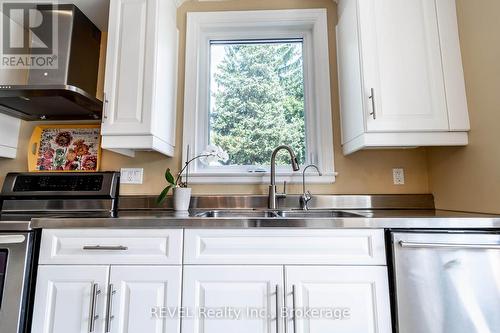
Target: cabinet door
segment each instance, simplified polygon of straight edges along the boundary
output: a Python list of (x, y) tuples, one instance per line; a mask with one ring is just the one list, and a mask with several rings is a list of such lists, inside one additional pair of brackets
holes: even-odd
[(448, 117), (436, 7), (436, 0), (358, 0), (359, 4), (359, 17), (363, 60), (365, 116), (367, 120), (367, 130), (372, 132), (383, 131), (449, 131)]
[(21, 120), (13, 117), (2, 114), (0, 114), (0, 157), (10, 158), (14, 158), (16, 157)]
[[(180, 329), (180, 319), (175, 310), (180, 308), (181, 300), (181, 266), (112, 266), (111, 269), (109, 290), (116, 291), (108, 296), (109, 318), (106, 331), (114, 333), (138, 332), (159, 333), (178, 333)], [(174, 316), (168, 316), (171, 312)]]
[(149, 134), (151, 130), (150, 116), (151, 108), (152, 81), (144, 78), (153, 78), (152, 74), (154, 58), (154, 35), (157, 0), (110, 0), (110, 12), (107, 53), (104, 94), (104, 102), (102, 134), (119, 134), (123, 135), (142, 134)]
[[(373, 266), (343, 267), (331, 267), (291, 266), (286, 268), (286, 303), (290, 313), (287, 318), (288, 332), (301, 333), (329, 333), (333, 332), (350, 333), (391, 333), (391, 318), (387, 271), (386, 267)], [(292, 309), (296, 311), (297, 317), (292, 316)], [(304, 311), (308, 309), (318, 311), (316, 313)]]
[[(108, 279), (109, 266), (48, 266), (41, 265), (38, 269), (32, 327), (31, 333), (60, 333), (77, 332), (86, 333), (91, 332), (104, 333), (105, 304), (104, 295)], [(93, 322), (90, 317), (93, 305), (95, 303), (94, 318)]]
[(283, 266), (185, 266), (184, 271), (183, 296), (183, 306), (189, 313), (189, 317), (182, 319), (182, 333), (216, 333), (227, 332), (250, 333), (273, 333), (282, 332), (282, 325), (281, 320), (277, 320), (278, 307), (283, 305)]

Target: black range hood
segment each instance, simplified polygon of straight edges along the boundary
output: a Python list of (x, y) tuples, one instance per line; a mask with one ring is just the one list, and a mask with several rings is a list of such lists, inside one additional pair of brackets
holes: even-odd
[[(57, 40), (49, 46), (57, 62), (56, 66), (13, 68), (3, 66), (0, 78), (0, 112), (26, 120), (93, 120), (101, 118), (103, 103), (96, 98), (101, 36), (101, 31), (73, 4), (51, 5), (24, 4), (27, 13), (31, 9), (35, 9), (44, 22), (53, 22), (46, 25), (42, 24), (37, 30), (31, 28), (32, 39), (41, 40), (45, 37), (49, 42), (42, 44), (46, 46), (53, 40)], [(43, 60), (50, 56), (37, 54), (36, 48), (25, 47), (19, 52), (25, 56), (13, 55), (14, 62), (39, 56)], [(4, 52), (3, 57), (11, 57)], [(17, 27), (15, 23), (10, 26)], [(19, 30), (21, 25), (17, 24)]]

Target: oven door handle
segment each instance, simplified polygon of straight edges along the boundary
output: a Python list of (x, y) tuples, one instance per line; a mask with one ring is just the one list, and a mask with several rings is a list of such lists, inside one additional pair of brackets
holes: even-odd
[(0, 244), (16, 244), (23, 243), (26, 239), (27, 238), (23, 235), (0, 235)]

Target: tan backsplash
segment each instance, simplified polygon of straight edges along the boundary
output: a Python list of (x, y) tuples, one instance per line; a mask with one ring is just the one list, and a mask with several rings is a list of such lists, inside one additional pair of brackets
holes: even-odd
[[(315, 185), (310, 187), (313, 193), (373, 194), (378, 193), (429, 193), (427, 166), (427, 157), (425, 149), (390, 150), (376, 150), (359, 152), (349, 156), (343, 156), (340, 144), (340, 128), (335, 40), (336, 6), (332, 0), (236, 0), (219, 2), (187, 2), (178, 9), (178, 24), (180, 32), (179, 73), (176, 152), (176, 157), (170, 158), (151, 152), (138, 152), (135, 158), (129, 158), (106, 151), (102, 152), (102, 170), (118, 170), (122, 167), (142, 167), (145, 173), (143, 185), (126, 185), (122, 187), (122, 194), (158, 194), (164, 185), (163, 175), (165, 168), (169, 167), (174, 170), (179, 170), (181, 163), (180, 155), (182, 144), (182, 131), (183, 113), (186, 12), (194, 11), (241, 10), (311, 8), (328, 8), (329, 30), (330, 65), (334, 130), (335, 158), (335, 167), (339, 175), (335, 184)], [(267, 185), (217, 185), (193, 185), (194, 194), (258, 194), (267, 192)], [(20, 135), (20, 146), (17, 160), (0, 160), (0, 178), (10, 171), (25, 171), (27, 167), (26, 163), (27, 145), (34, 123), (24, 123)], [(406, 184), (397, 186), (392, 184), (392, 167), (405, 167)], [(289, 193), (297, 193), (301, 190), (299, 185), (293, 185), (289, 187)], [(99, 81), (101, 88), (103, 80)]]
[(467, 91), (469, 111), (471, 123), (470, 143), (467, 147), (457, 148), (437, 148), (429, 149), (429, 170), (431, 181), (431, 188), (435, 195), (437, 207), (442, 209), (496, 213), (500, 214), (500, 33), (500, 0), (457, 0), (457, 6), (463, 61)]

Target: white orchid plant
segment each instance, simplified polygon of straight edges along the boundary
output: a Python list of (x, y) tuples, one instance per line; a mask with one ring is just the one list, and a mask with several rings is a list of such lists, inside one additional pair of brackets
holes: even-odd
[[(228, 161), (229, 157), (228, 153), (224, 151), (221, 147), (213, 145), (209, 145), (201, 154), (196, 156), (185, 162), (185, 165), (177, 175), (175, 179), (171, 172), (169, 167), (165, 172), (165, 178), (168, 184), (163, 190), (160, 194), (157, 199), (157, 204), (163, 203), (167, 196), (170, 190), (177, 187), (187, 187), (188, 183), (188, 171), (187, 169), (190, 163), (198, 159), (200, 160), (200, 162), (206, 165), (213, 165), (220, 162), (224, 163)], [(186, 171), (186, 181), (183, 182), (182, 179), (184, 171)]]

